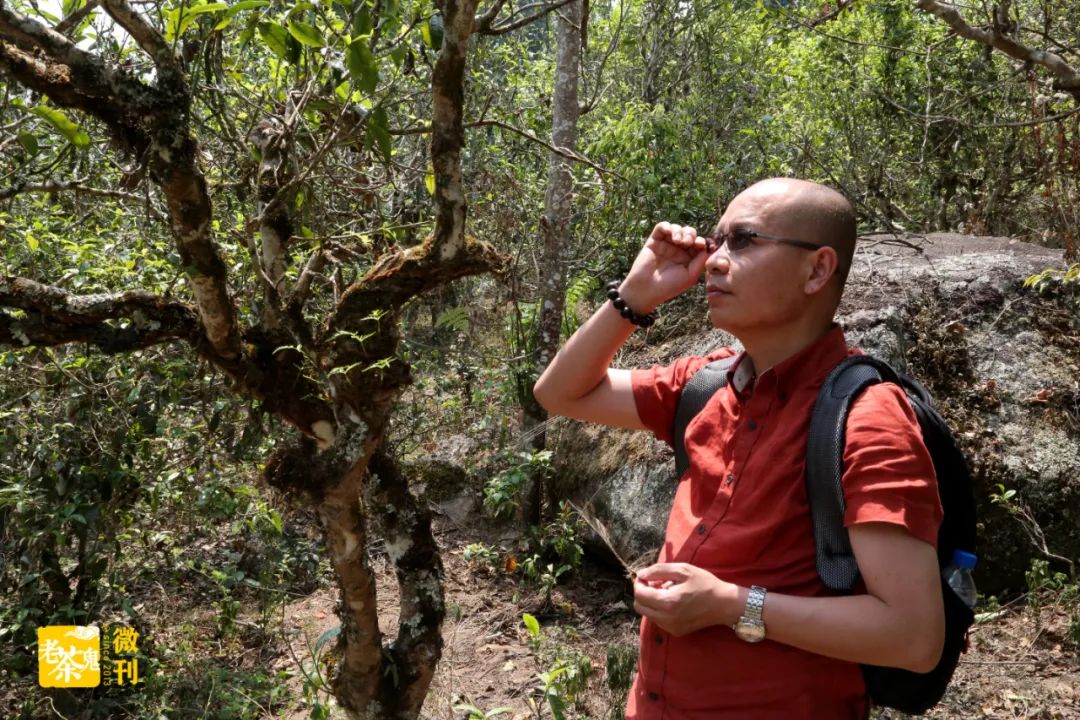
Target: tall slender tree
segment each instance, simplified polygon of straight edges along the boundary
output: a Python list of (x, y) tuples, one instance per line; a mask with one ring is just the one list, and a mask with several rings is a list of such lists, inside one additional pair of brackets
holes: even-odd
[[(552, 145), (565, 152), (551, 151), (543, 213), (540, 220), (543, 244), (538, 282), (539, 289), (535, 344), (537, 377), (545, 369), (559, 348), (572, 241), (572, 220), (574, 208), (574, 179), (571, 163), (566, 151), (575, 152), (578, 135), (578, 121), (581, 111), (579, 92), (584, 25), (588, 18), (583, 14), (584, 0), (572, 0), (557, 12), (555, 21), (557, 42), (552, 117)], [(534, 449), (543, 449), (547, 443), (543, 427), (548, 415), (529, 395), (524, 405), (524, 431)], [(523, 515), (534, 522), (539, 521), (541, 485), (538, 478), (532, 477), (524, 492)]]

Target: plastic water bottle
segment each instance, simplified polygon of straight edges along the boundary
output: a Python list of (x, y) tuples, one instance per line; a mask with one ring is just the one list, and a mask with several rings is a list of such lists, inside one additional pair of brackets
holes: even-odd
[(959, 598), (971, 609), (975, 606), (977, 598), (977, 592), (972, 573), (977, 561), (977, 555), (966, 551), (957, 549), (953, 554), (950, 565), (942, 571), (948, 585)]

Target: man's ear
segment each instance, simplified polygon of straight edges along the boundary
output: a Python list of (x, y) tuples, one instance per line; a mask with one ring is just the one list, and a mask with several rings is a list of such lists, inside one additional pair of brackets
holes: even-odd
[(835, 274), (838, 266), (838, 256), (835, 248), (824, 246), (813, 252), (804, 286), (804, 292), (808, 295), (813, 295), (821, 291)]

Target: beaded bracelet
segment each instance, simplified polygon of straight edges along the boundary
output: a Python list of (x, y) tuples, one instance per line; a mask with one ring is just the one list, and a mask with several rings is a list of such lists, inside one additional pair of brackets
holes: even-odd
[(619, 292), (620, 281), (612, 281), (606, 285), (607, 292), (607, 296), (623, 318), (640, 327), (647, 328), (651, 326), (655, 321), (657, 317), (653, 314), (648, 314), (642, 315), (635, 312), (626, 305)]

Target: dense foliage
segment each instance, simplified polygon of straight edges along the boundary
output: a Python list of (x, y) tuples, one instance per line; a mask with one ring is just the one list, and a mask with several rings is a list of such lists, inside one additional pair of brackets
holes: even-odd
[[(944, 230), (1011, 236), (1080, 252), (1080, 86), (964, 37), (905, 0), (824, 3), (789, 0), (607, 0), (587, 4), (572, 234), (569, 240), (566, 331), (573, 330), (578, 302), (592, 302), (602, 282), (625, 271), (649, 228), (663, 218), (707, 228), (733, 193), (760, 177), (791, 174), (832, 184), (854, 200), (862, 230), (910, 233)], [(45, 705), (32, 688), (34, 627), (111, 619), (150, 623), (145, 604), (174, 601), (213, 609), (213, 636), (224, 648), (255, 629), (237, 624), (240, 603), (254, 603), (266, 617), (290, 597), (331, 581), (310, 518), (256, 483), (269, 453), (292, 437), (271, 399), (234, 394), (233, 380), (186, 342), (110, 355), (108, 342), (41, 348), (14, 332), (0, 355), (0, 641), (16, 650), (0, 660), (3, 685), (26, 690), (3, 715), (35, 717)], [(191, 92), (189, 127), (212, 202), (211, 228), (241, 324), (254, 327), (273, 310), (277, 289), (304, 286), (303, 322), (324, 328), (345, 290), (383, 259), (419, 245), (435, 231), (436, 172), (429, 147), (433, 70), (444, 40), (443, 4), (425, 0), (243, 0), (236, 2), (154, 0), (136, 5), (180, 58)], [(305, 378), (331, 383), (335, 374), (386, 372), (397, 359), (410, 363), (416, 382), (403, 396), (387, 439), (401, 458), (413, 461), (439, 449), (438, 437), (462, 431), (484, 439), (492, 451), (474, 461), (506, 484), (522, 466), (513, 418), (534, 377), (532, 336), (543, 269), (538, 261), (555, 74), (553, 21), (538, 3), (512, 2), (472, 37), (465, 96), (466, 146), (462, 157), (469, 235), (491, 243), (513, 260), (505, 275), (467, 278), (410, 300), (401, 310), (401, 353), (362, 367), (321, 367), (303, 343), (273, 339), (272, 350), (300, 354)], [(193, 273), (177, 249), (175, 220), (148, 156), (131, 151), (103, 119), (65, 107), (17, 81), (8, 55), (0, 86), (0, 227), (4, 278), (26, 277), (80, 296), (136, 289), (186, 301), (194, 293)], [(101, 693), (87, 713), (174, 717), (251, 717), (289, 704), (268, 672), (245, 674), (192, 627), (171, 638), (206, 657), (214, 681), (246, 688), (251, 702), (208, 692), (183, 649), (158, 647), (154, 692), (136, 696)], [(57, 28), (81, 48), (148, 84), (162, 71), (95, 2), (7, 1), (1, 7)], [(967, 17), (1080, 66), (1080, 2), (973, 7)], [(532, 571), (555, 585), (564, 553), (539, 540)], [(303, 674), (314, 717), (325, 710), (326, 685), (316, 671)], [(498, 514), (514, 514), (509, 490), (487, 489)], [(110, 339), (137, 331), (138, 317), (109, 323)], [(4, 329), (30, 312), (17, 306), (3, 311)], [(281, 252), (268, 260), (268, 234), (279, 236)]]

